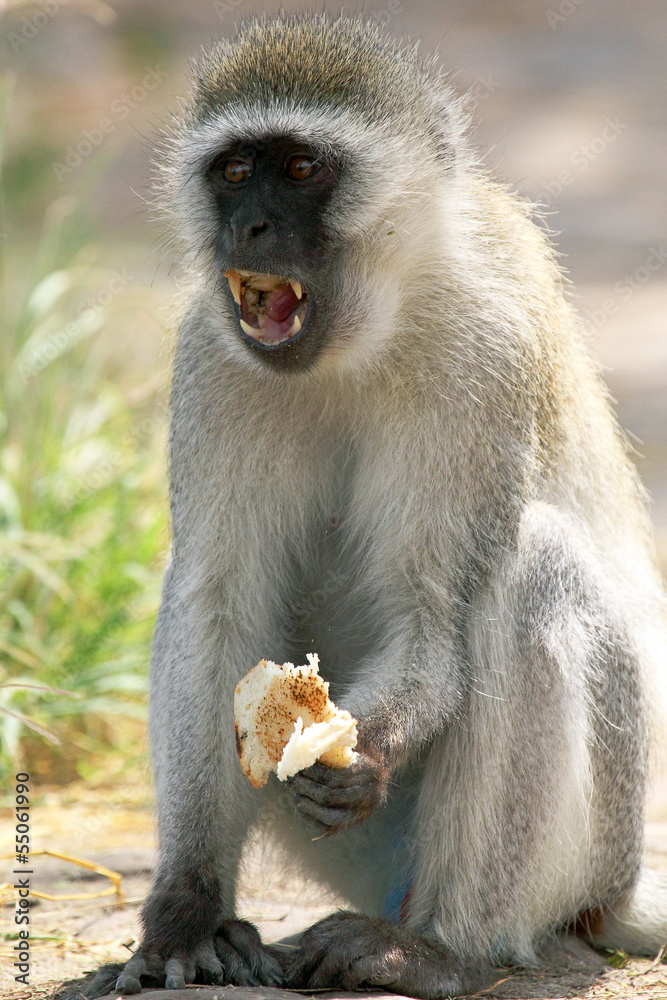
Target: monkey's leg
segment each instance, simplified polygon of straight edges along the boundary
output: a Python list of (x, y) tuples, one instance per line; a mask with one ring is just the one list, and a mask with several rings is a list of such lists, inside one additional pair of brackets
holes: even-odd
[(572, 922), (580, 912), (625, 899), (637, 879), (642, 853), (642, 818), (646, 757), (646, 726), (642, 687), (641, 643), (636, 639), (637, 620), (628, 621), (624, 596), (600, 557), (573, 523), (545, 505), (535, 505), (524, 513), (514, 551), (507, 554), (471, 607), (467, 641), (471, 685), (464, 717), (433, 743), (415, 816), (414, 875), (407, 927), (433, 934), (459, 954), (483, 953), (512, 962), (535, 962), (535, 950), (549, 933)]
[(254, 817), (258, 798), (239, 768), (234, 745), (233, 696), (235, 683), (254, 654), (242, 642), (231, 618), (219, 610), (219, 585), (184, 586), (184, 579), (173, 566), (166, 576), (152, 659), (150, 724), (156, 783), (160, 842), (159, 864), (142, 914), (144, 934), (140, 950), (132, 957), (117, 980), (116, 989), (126, 994), (140, 992), (142, 983), (178, 988), (194, 980), (247, 986), (280, 984), (282, 974), (276, 961), (264, 947), (254, 926), (235, 919), (235, 882), (245, 835)]
[[(405, 929), (426, 941), (437, 940), (443, 947), (441, 969), (434, 958), (430, 977), (416, 985), (403, 982), (400, 988), (427, 997), (438, 995), (440, 977), (461, 975), (471, 957), (476, 973), (484, 959), (532, 962), (543, 938), (592, 906), (622, 900), (636, 880), (641, 853), (645, 738), (639, 659), (615, 584), (577, 530), (548, 507), (536, 506), (524, 514), (515, 549), (504, 554), (485, 588), (471, 600), (464, 642), (467, 690), (453, 719), (443, 698), (439, 703), (446, 724), (432, 738), (411, 827), (411, 889)], [(345, 923), (339, 918), (321, 927), (314, 939), (306, 936), (292, 963), (293, 981), (338, 983), (354, 963)], [(396, 744), (395, 718), (409, 711), (413, 735), (419, 718), (429, 721), (435, 697), (425, 706), (414, 700), (422, 684), (432, 692), (449, 665), (422, 646), (424, 660), (412, 659), (413, 671), (428, 664), (434, 680), (413, 676), (402, 697), (378, 683), (380, 704), (391, 706), (381, 747)], [(337, 782), (317, 781), (315, 774), (308, 779), (321, 786), (307, 807), (324, 824), (335, 821), (342, 802)], [(380, 708), (373, 715), (373, 732), (382, 733)], [(378, 961), (376, 985), (386, 985)]]

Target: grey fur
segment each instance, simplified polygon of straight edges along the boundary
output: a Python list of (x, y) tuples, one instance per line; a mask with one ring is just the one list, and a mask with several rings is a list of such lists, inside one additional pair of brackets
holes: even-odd
[[(549, 244), (523, 204), (488, 177), (467, 147), (464, 107), (435, 70), (360, 21), (302, 16), (250, 23), (202, 60), (191, 107), (176, 130), (162, 187), (192, 263), (192, 289), (176, 352), (170, 437), (173, 557), (165, 582), (152, 663), (151, 731), (157, 786), (161, 852), (155, 887), (145, 909), (147, 969), (158, 953), (192, 969), (194, 951), (210, 948), (220, 925), (241, 971), (231, 980), (270, 982), (276, 967), (233, 924), (238, 863), (247, 832), (270, 804), (272, 825), (311, 870), (369, 916), (376, 916), (392, 880), (407, 875), (413, 883), (406, 931), (457, 960), (531, 961), (547, 935), (600, 907), (604, 918), (591, 925), (593, 941), (651, 954), (667, 941), (667, 889), (651, 874), (641, 876), (643, 804), (651, 675), (664, 658), (665, 600), (655, 563), (643, 495), (597, 370), (585, 349)], [(277, 132), (306, 136), (345, 164), (327, 219), (335, 253), (316, 287), (330, 339), (310, 370), (290, 375), (265, 368), (240, 340), (231, 300), (220, 287), (211, 251), (212, 213), (201, 172), (226, 139)], [(355, 828), (315, 841), (301, 818), (275, 804), (287, 794), (276, 782), (255, 793), (240, 771), (234, 749), (232, 703), (236, 682), (263, 656), (297, 661), (317, 650), (337, 701), (358, 716), (367, 751), (391, 776), (386, 803)], [(394, 980), (423, 997), (454, 987), (445, 979)], [(204, 917), (179, 938), (179, 927), (202, 882)], [(118, 983), (136, 989), (142, 968), (135, 968)], [(216, 958), (200, 964), (214, 978)]]

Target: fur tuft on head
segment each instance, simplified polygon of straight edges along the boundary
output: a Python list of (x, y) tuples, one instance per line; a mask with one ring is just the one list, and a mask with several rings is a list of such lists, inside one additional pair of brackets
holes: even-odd
[(423, 147), (425, 134), (430, 137), (435, 152), (446, 162), (453, 162), (466, 121), (461, 102), (447, 86), (435, 60), (420, 60), (416, 47), (403, 47), (380, 28), (358, 17), (342, 16), (332, 21), (327, 15), (295, 14), (284, 17), (261, 17), (244, 23), (237, 38), (222, 41), (205, 55), (197, 68), (195, 101), (191, 114), (192, 125), (214, 121), (222, 109), (240, 105), (244, 111), (257, 107), (295, 106), (310, 111), (354, 112), (365, 125), (384, 126), (409, 141), (412, 136)]

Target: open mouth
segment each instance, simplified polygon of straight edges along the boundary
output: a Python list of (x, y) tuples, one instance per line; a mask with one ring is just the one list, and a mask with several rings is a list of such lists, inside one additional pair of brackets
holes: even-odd
[(308, 307), (308, 297), (299, 281), (282, 278), (276, 275), (259, 273), (243, 270), (231, 269), (223, 273), (229, 283), (231, 293), (240, 310), (240, 326), (245, 336), (267, 347), (275, 347), (294, 340), (302, 331)]

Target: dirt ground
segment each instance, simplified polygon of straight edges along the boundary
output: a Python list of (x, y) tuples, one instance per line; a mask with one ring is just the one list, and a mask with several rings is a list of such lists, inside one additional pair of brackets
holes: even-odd
[[(665, 13), (663, 4), (646, 0), (631, 4), (535, 2), (453, 2), (435, 7), (426, 1), (392, 2), (382, 6), (393, 30), (424, 38), (426, 49), (440, 45), (444, 61), (458, 72), (457, 84), (478, 89), (477, 138), (501, 176), (526, 195), (547, 204), (574, 286), (573, 294), (587, 323), (593, 348), (601, 360), (623, 424), (637, 442), (639, 465), (652, 497), (652, 511), (662, 566), (667, 569), (667, 263), (666, 134)], [(44, 894), (81, 897), (64, 901), (36, 899), (31, 913), (32, 955), (31, 990), (15, 986), (12, 973), (11, 902), (4, 905), (0, 982), (5, 997), (49, 997), (58, 982), (128, 956), (138, 935), (138, 910), (148, 886), (155, 846), (150, 787), (147, 781), (126, 787), (92, 789), (84, 785), (38, 790), (32, 814), (33, 848), (69, 853), (120, 873), (123, 901), (99, 894), (111, 886), (107, 878), (47, 855), (35, 856), (33, 887)], [(667, 998), (667, 965), (635, 960), (620, 969), (580, 945), (555, 945), (539, 973), (503, 972), (487, 997)], [(242, 914), (255, 921), (266, 940), (278, 940), (329, 912), (337, 902), (280, 869), (263, 870), (260, 878), (256, 852), (244, 889)], [(226, 22), (207, 3), (196, 2), (186, 15), (169, 5), (174, 25), (182, 25), (184, 57), (254, 7), (250, 3)], [(646, 825), (649, 862), (667, 874), (667, 767), (662, 766), (650, 792)], [(130, 159), (121, 184), (109, 184), (109, 220), (134, 181)], [(0, 825), (0, 845), (13, 843), (13, 827), (5, 817)], [(260, 990), (253, 995), (271, 1000), (288, 996), (286, 991)], [(202, 1000), (231, 994), (232, 990), (200, 990)], [(163, 15), (149, 3), (139, 6), (158, 23)]]

